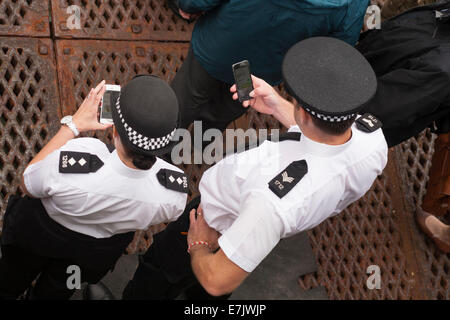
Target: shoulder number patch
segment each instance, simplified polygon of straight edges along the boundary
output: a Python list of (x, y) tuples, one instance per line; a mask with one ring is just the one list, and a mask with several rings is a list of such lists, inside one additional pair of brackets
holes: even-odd
[(286, 195), (300, 182), (303, 177), (307, 174), (308, 170), (307, 162), (304, 160), (299, 160), (301, 161), (296, 161), (290, 164), (289, 166), (273, 179), (269, 183), (269, 189), (273, 192), (280, 198), (282, 198)]
[(158, 181), (166, 188), (172, 190), (184, 193), (188, 193), (189, 191), (188, 178), (186, 174), (179, 172), (167, 169), (161, 169), (157, 174)]
[(59, 171), (60, 173), (81, 174), (92, 173), (98, 171), (104, 164), (102, 160), (96, 155), (93, 155), (89, 153), (76, 152), (66, 151), (60, 151)]
[(374, 132), (375, 131), (382, 127), (382, 125), (381, 121), (374, 116), (368, 113), (367, 113), (357, 119), (356, 122), (357, 128), (362, 131), (368, 133)]

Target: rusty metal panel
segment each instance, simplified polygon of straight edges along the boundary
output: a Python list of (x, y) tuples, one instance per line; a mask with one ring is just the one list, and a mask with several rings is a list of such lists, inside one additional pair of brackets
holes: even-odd
[(47, 39), (0, 38), (0, 178), (1, 182), (0, 189), (0, 218), (4, 214), (7, 198), (11, 195), (19, 191), (20, 175), (33, 156), (42, 148), (50, 137), (55, 133), (58, 121), (56, 110), (58, 103), (58, 96), (54, 63), (53, 46), (51, 40)]
[[(361, 199), (338, 216), (330, 219), (308, 232), (319, 264), (319, 269), (317, 273), (304, 276), (298, 280), (302, 288), (308, 289), (322, 285), (327, 289), (330, 299), (408, 299), (421, 298), (419, 291), (420, 285), (420, 276), (414, 263), (414, 257), (410, 255), (409, 235), (398, 217), (408, 213), (403, 210), (397, 210), (401, 200), (401, 190), (393, 178), (395, 174), (395, 164), (391, 159), (383, 175), (378, 177), (370, 191)], [(367, 268), (372, 265), (380, 266), (381, 275), (381, 290), (370, 290), (366, 284), (368, 277)]]
[[(164, 0), (97, 0), (93, 1), (75, 0), (52, 0), (52, 9), (54, 32), (57, 37), (68, 38), (83, 38), (137, 40), (190, 41), (193, 25), (175, 15), (166, 5)], [(79, 29), (69, 29), (67, 22), (70, 16), (67, 12), (68, 5), (75, 5), (79, 6), (81, 15), (81, 24)]]
[(135, 42), (87, 40), (80, 41), (60, 40), (55, 43), (59, 67), (58, 72), (61, 90), (62, 115), (72, 114), (82, 102), (91, 88), (104, 79), (111, 84), (124, 85), (137, 74), (154, 74), (169, 82), (173, 79), (187, 53), (189, 44), (177, 43)]
[[(428, 180), (428, 173), (431, 167), (431, 161), (434, 151), (434, 143), (436, 136), (427, 129), (418, 136), (409, 140), (396, 148), (403, 165), (399, 165), (399, 171), (403, 179), (404, 185), (406, 192), (405, 197), (411, 212), (415, 211), (416, 206), (420, 206), (424, 197)], [(419, 257), (424, 279), (424, 285), (430, 298), (441, 300), (446, 300), (450, 299), (450, 255), (440, 252), (434, 244), (434, 242), (425, 235), (416, 227), (415, 230), (415, 244), (422, 254)], [(450, 215), (441, 218), (445, 223), (450, 225)]]
[[(169, 82), (173, 79), (187, 54), (189, 44), (177, 43), (134, 42), (112, 41), (79, 40), (75, 41), (69, 40), (61, 40), (56, 42), (56, 49), (59, 69), (58, 73), (60, 82), (61, 100), (61, 115), (72, 115), (80, 105), (92, 87), (104, 79), (111, 84), (124, 85), (137, 74), (154, 74)], [(152, 234), (161, 230), (165, 226), (159, 225), (151, 227), (148, 231), (141, 231), (136, 233), (135, 239), (128, 249), (129, 253), (141, 252), (149, 246), (152, 240)], [(110, 129), (105, 133), (88, 134), (101, 139), (105, 142), (112, 142), (112, 133)], [(194, 183), (192, 189), (195, 193)]]
[(48, 0), (4, 0), (0, 2), (0, 35), (31, 36), (50, 36), (49, 17), (49, 4)]

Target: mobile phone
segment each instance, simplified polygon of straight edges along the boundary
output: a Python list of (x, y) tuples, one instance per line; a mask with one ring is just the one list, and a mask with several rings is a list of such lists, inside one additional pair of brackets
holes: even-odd
[(99, 122), (103, 124), (113, 124), (112, 111), (112, 109), (115, 105), (118, 98), (120, 94), (121, 88), (119, 85), (104, 85), (106, 86), (106, 90), (102, 98), (100, 107), (100, 111)]
[(252, 99), (248, 94), (254, 90), (251, 75), (249, 62), (246, 60), (243, 61), (232, 65), (232, 67), (234, 76), (239, 100), (241, 102)]

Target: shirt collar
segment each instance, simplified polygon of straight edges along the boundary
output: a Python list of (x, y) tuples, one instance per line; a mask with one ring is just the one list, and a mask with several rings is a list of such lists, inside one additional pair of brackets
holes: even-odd
[(108, 164), (118, 173), (121, 175), (131, 178), (143, 178), (147, 176), (149, 171), (145, 170), (134, 169), (125, 165), (119, 157), (116, 149), (111, 154), (108, 160)]
[[(354, 132), (352, 129), (352, 136), (349, 141), (341, 145), (331, 145), (320, 143), (310, 139), (306, 135), (302, 133), (300, 143), (301, 147), (300, 148), (301, 152), (305, 152), (311, 154), (323, 157), (327, 157), (336, 155), (340, 153), (351, 145), (354, 139)], [(301, 131), (298, 125), (290, 127), (289, 132), (301, 132)]]

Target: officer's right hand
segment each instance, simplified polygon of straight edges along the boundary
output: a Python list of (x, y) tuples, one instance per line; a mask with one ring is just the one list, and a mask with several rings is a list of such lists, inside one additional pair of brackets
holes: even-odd
[[(250, 106), (259, 112), (265, 114), (272, 115), (276, 113), (277, 109), (281, 104), (282, 98), (274, 88), (269, 84), (263, 80), (252, 75), (252, 78), (254, 89), (249, 95), (254, 99), (242, 102), (242, 106), (246, 108)], [(233, 85), (229, 90), (233, 93), (232, 100), (238, 100), (238, 97), (236, 85)]]
[(112, 125), (99, 124), (98, 119), (98, 108), (102, 98), (106, 90), (105, 82), (104, 80), (93, 89), (92, 88), (89, 94), (85, 99), (73, 117), (73, 121), (80, 132), (83, 132), (93, 130), (104, 130), (112, 126)]
[(209, 243), (210, 247), (213, 251), (219, 247), (218, 243), (218, 239), (220, 235), (217, 231), (210, 227), (206, 222), (203, 216), (203, 211), (200, 206), (197, 211), (193, 208), (190, 212), (190, 225), (188, 233), (187, 240), (188, 245), (191, 243), (198, 241), (205, 241)]

